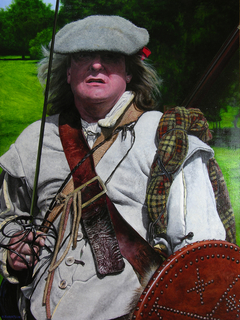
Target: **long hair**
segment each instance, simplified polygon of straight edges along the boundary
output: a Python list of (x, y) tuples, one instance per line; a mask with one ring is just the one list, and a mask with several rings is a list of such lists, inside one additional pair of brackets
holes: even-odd
[(131, 74), (132, 76), (131, 82), (127, 84), (127, 90), (135, 92), (135, 102), (138, 108), (142, 110), (150, 110), (155, 109), (158, 107), (160, 96), (160, 92), (161, 80), (156, 71), (149, 63), (142, 60), (140, 54), (134, 54), (136, 55), (126, 56), (126, 66), (128, 74)]
[[(125, 56), (126, 60), (126, 66), (128, 73), (132, 75), (132, 81), (128, 84), (126, 89), (135, 92), (135, 102), (137, 107), (142, 110), (149, 110), (156, 109), (159, 102), (160, 93), (159, 89), (161, 82), (154, 68), (142, 60), (140, 56), (138, 54), (130, 56)], [(50, 81), (49, 85), (48, 104), (48, 114), (51, 115), (59, 113), (64, 110), (75, 108), (74, 103), (74, 97), (70, 86), (67, 82), (67, 68), (70, 67), (71, 59), (71, 55), (60, 54), (54, 53), (53, 57)], [(45, 57), (39, 62), (38, 71), (38, 77), (41, 84), (45, 86), (48, 71), (49, 55), (49, 51), (45, 48), (43, 48), (43, 53)]]

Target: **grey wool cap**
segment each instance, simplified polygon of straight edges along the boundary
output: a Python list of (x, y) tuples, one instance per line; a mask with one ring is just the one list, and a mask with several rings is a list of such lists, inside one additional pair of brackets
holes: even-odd
[(122, 53), (128, 55), (135, 54), (147, 44), (149, 40), (149, 35), (147, 30), (136, 26), (128, 20), (125, 19), (119, 16), (113, 16), (93, 15), (66, 25), (56, 34), (55, 41), (54, 52), (64, 54), (72, 53), (82, 51), (108, 51)]

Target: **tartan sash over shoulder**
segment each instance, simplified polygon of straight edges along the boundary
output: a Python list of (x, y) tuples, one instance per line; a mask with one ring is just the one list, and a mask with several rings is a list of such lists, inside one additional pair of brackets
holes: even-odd
[[(198, 137), (204, 142), (208, 142), (212, 137), (206, 120), (200, 110), (195, 108), (189, 109), (182, 107), (176, 107), (165, 112), (162, 117), (159, 124), (157, 134), (158, 146), (157, 155), (152, 165), (151, 171), (150, 182), (148, 187), (146, 200), (148, 207), (148, 213), (151, 220), (150, 241), (151, 237), (158, 236), (166, 238), (167, 224), (167, 213), (166, 206), (173, 176), (183, 163), (188, 151), (188, 135), (193, 135)], [(226, 230), (226, 240), (235, 244), (236, 240), (235, 221), (233, 211), (230, 203), (228, 191), (221, 171), (215, 159), (209, 159), (208, 165), (209, 177), (213, 187), (218, 213)]]

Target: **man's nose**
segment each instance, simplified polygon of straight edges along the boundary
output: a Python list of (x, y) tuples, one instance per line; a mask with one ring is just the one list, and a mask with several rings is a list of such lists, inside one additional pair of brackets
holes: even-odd
[(92, 60), (91, 64), (91, 68), (94, 70), (100, 70), (104, 68), (103, 65), (103, 61), (101, 55), (95, 55)]

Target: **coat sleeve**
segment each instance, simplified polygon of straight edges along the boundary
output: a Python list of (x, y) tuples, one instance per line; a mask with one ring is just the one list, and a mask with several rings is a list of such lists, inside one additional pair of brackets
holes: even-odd
[(166, 234), (161, 234), (155, 237), (154, 244), (166, 249), (169, 255), (186, 245), (197, 241), (218, 239), (219, 240), (226, 240), (226, 232), (218, 213), (215, 197), (212, 185), (209, 177), (207, 165), (210, 158), (214, 156), (212, 149), (195, 137), (189, 137), (189, 149), (187, 157), (180, 168), (173, 176), (173, 181), (170, 188), (166, 206), (166, 217), (167, 225)]
[(187, 244), (203, 240), (213, 240), (211, 239), (225, 240), (226, 234), (225, 229), (218, 214), (213, 189), (209, 177), (207, 167), (207, 159), (205, 153), (202, 151), (198, 151), (187, 161), (184, 166), (176, 176), (170, 190), (170, 192), (167, 204), (168, 220), (167, 236), (169, 253), (172, 253)]

